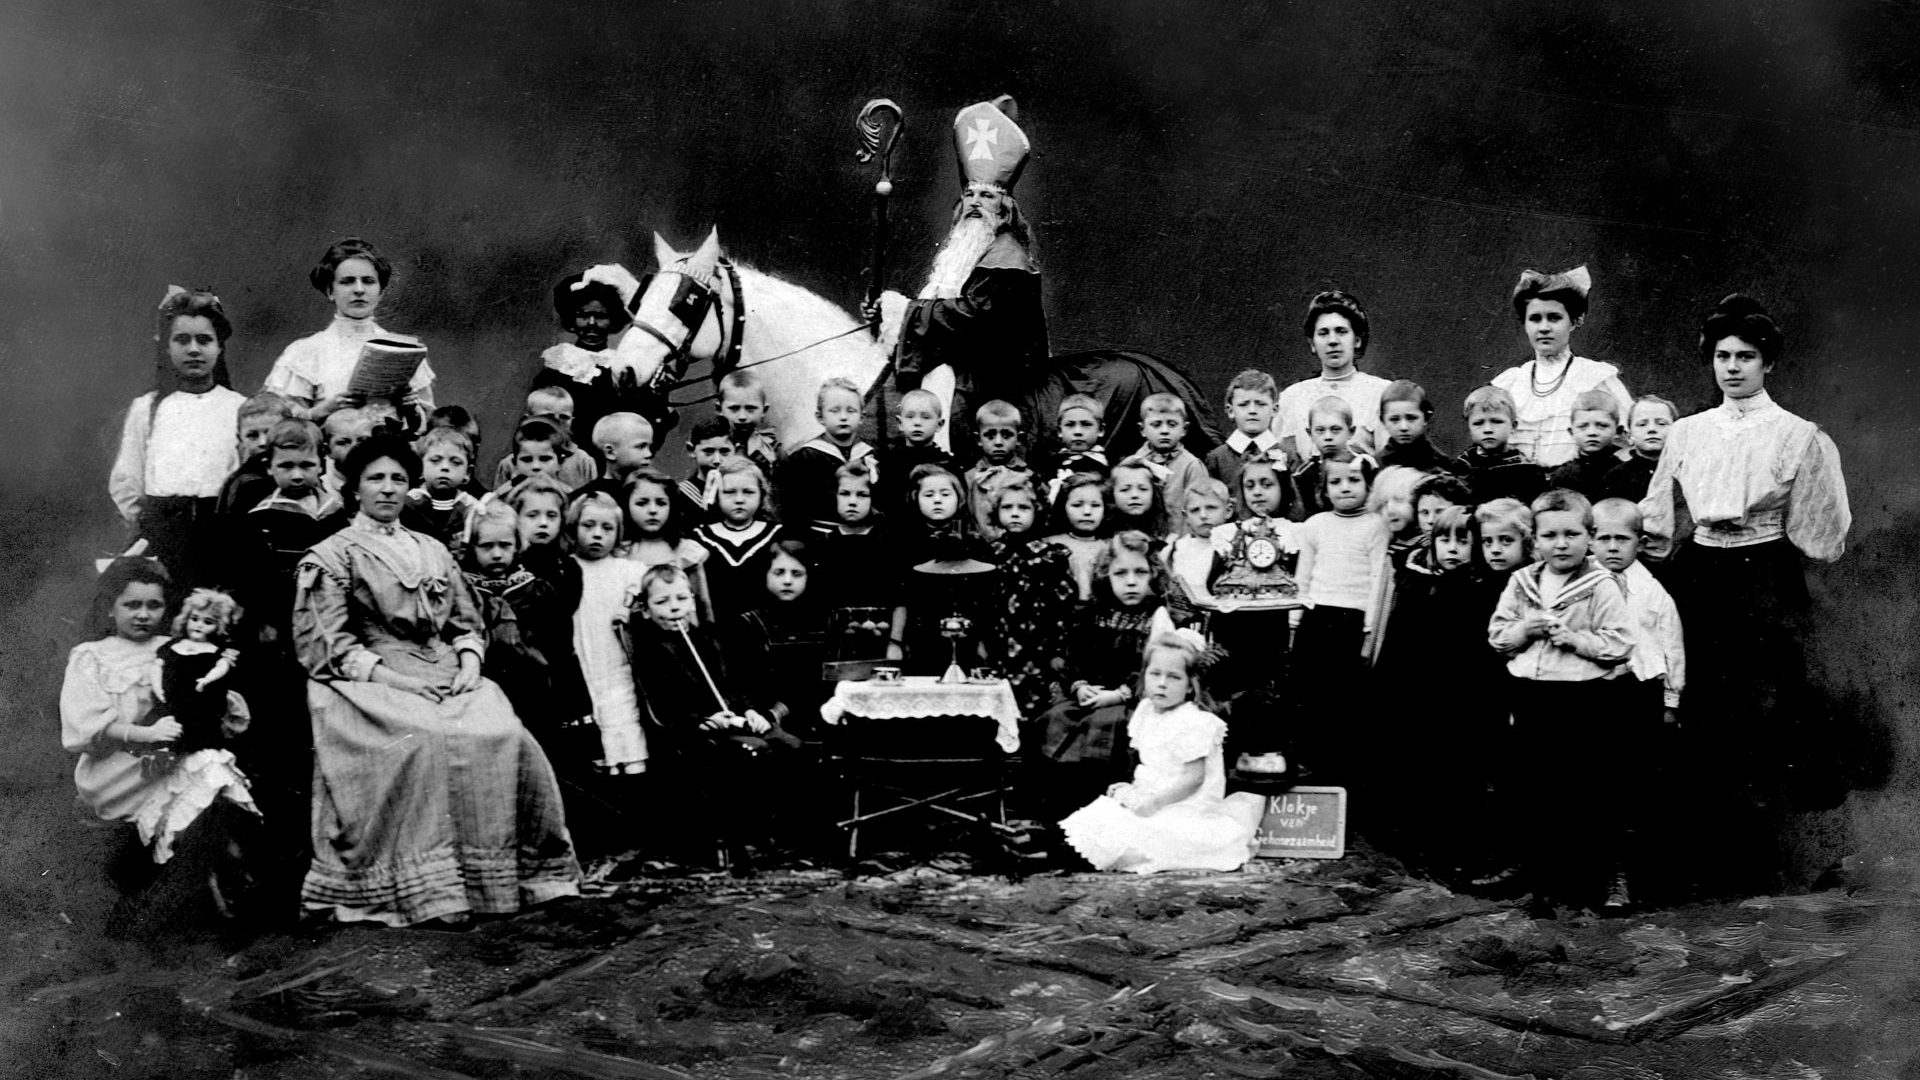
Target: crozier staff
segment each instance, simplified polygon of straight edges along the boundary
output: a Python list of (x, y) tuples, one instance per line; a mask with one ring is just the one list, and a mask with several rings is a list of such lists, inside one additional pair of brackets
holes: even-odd
[(1617, 398), (1621, 417), (1629, 412), (1633, 401), (1615, 366), (1573, 354), (1570, 338), (1588, 313), (1591, 278), (1585, 264), (1566, 271), (1550, 274), (1531, 269), (1523, 271), (1512, 292), (1512, 306), (1535, 357), (1498, 374), (1491, 383), (1512, 395), (1518, 410), (1510, 445), (1541, 466), (1551, 469), (1577, 456), (1571, 426), (1574, 401), (1589, 390), (1603, 390)]
[(954, 121), (955, 148), (963, 186), (949, 233), (916, 300), (889, 289), (880, 296), (881, 342), (894, 352), (896, 388), (903, 394), (916, 388), (939, 367), (949, 367), (954, 383), (948, 428), (949, 444), (957, 454), (972, 449), (974, 412), (983, 402), (998, 399), (1018, 402), (1049, 356), (1040, 271), (1032, 256), (1033, 239), (1012, 191), (1030, 156), (1030, 142), (1016, 122), (1014, 100), (1004, 96), (961, 109)]

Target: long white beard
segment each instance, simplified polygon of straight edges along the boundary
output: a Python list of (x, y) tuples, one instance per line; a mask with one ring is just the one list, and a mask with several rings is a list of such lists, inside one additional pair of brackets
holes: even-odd
[(920, 299), (951, 299), (959, 296), (968, 278), (989, 246), (993, 243), (997, 231), (996, 224), (984, 218), (967, 217), (956, 223), (945, 242), (934, 258), (927, 282), (919, 294)]

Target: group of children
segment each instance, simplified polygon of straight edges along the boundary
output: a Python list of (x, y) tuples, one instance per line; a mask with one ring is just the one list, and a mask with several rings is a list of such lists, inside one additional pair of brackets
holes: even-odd
[[(1675, 408), (1645, 396), (1624, 417), (1607, 393), (1583, 395), (1571, 419), (1581, 456), (1549, 473), (1508, 447), (1517, 409), (1505, 390), (1483, 385), (1464, 402), (1473, 447), (1450, 459), (1426, 438), (1434, 407), (1414, 382), (1386, 386), (1365, 448), (1346, 400), (1324, 396), (1307, 413), (1308, 448), (1274, 438), (1277, 386), (1266, 373), (1244, 371), (1227, 388), (1234, 433), (1203, 459), (1186, 448), (1187, 403), (1167, 393), (1142, 402), (1137, 453), (1109, 461), (1107, 419), (1097, 398), (1069, 395), (1044, 426), (1005, 400), (979, 407), (968, 461), (940, 449), (941, 401), (921, 390), (899, 399), (896, 438), (880, 448), (861, 441), (862, 388), (837, 378), (818, 388), (819, 437), (784, 449), (764, 430), (768, 402), (750, 372), (722, 379), (717, 412), (690, 425), (684, 477), (654, 469), (655, 430), (641, 415), (612, 411), (593, 422), (590, 447), (574, 445), (573, 398), (557, 385), (535, 389), (493, 473), (481, 480), (480, 430), (465, 408), (445, 405), (418, 419), (421, 474), (399, 521), (453, 551), (482, 606), (489, 633), (485, 667), (544, 745), (567, 794), (576, 843), (586, 855), (644, 846), (658, 838), (661, 801), (689, 797), (715, 769), (804, 767), (833, 660), (895, 660), (912, 673), (939, 673), (953, 661), (1007, 677), (1023, 714), (1029, 812), (1055, 819), (1092, 798), (1115, 800), (1142, 822), (1178, 803), (1208, 822), (1232, 818), (1237, 851), (1253, 833), (1244, 807), (1226, 813), (1219, 788), (1223, 747), (1252, 772), (1275, 763), (1301, 780), (1347, 784), (1362, 830), (1438, 871), (1494, 883), (1519, 872), (1540, 893), (1576, 903), (1623, 902), (1628, 820), (1596, 811), (1598, 785), (1636, 767), (1590, 754), (1591, 732), (1670, 721), (1685, 673), (1672, 601), (1636, 557), (1641, 499)], [(286, 821), (289, 847), (305, 829), (304, 680), (289, 643), (300, 555), (346, 522), (338, 467), (356, 444), (407, 422), (382, 403), (335, 409), (317, 426), (275, 393), (241, 399), (212, 378), (229, 330), (216, 305), (162, 305), (163, 382), (134, 408), (113, 491), (181, 585), (222, 597), (192, 629), (224, 666), (203, 681), (243, 691), (257, 717), (247, 764), (263, 814)], [(1406, 685), (1447, 690), (1442, 713), (1361, 708), (1370, 666)], [(167, 388), (231, 414), (237, 446), (212, 446)], [(1125, 776), (1146, 743), (1197, 756), (1160, 765), (1155, 797)], [(1132, 868), (1179, 864), (1107, 836), (1073, 845)], [(155, 490), (151, 479), (182, 469), (224, 473), (213, 495)], [(1523, 826), (1520, 842), (1490, 851), (1471, 823), (1492, 812)], [(1431, 813), (1429, 795), (1465, 792), (1457, 818)], [(143, 753), (149, 737), (124, 717), (111, 729)], [(1190, 720), (1190, 702), (1217, 703), (1217, 725)], [(1153, 726), (1179, 715), (1186, 734), (1170, 741)], [(100, 749), (99, 733), (69, 733), (70, 747)]]

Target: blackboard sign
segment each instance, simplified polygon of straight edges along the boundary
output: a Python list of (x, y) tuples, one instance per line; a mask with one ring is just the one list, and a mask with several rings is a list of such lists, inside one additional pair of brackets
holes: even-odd
[(1266, 808), (1257, 833), (1258, 857), (1339, 859), (1345, 855), (1347, 815), (1347, 790), (1341, 787), (1300, 786), (1282, 794), (1266, 796)]

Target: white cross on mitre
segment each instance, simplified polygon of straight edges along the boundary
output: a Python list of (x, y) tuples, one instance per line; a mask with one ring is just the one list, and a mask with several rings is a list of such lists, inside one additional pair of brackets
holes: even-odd
[(969, 145), (968, 160), (986, 159), (991, 160), (994, 156), (993, 146), (997, 145), (999, 133), (987, 118), (982, 117), (973, 121), (972, 128), (964, 135)]

